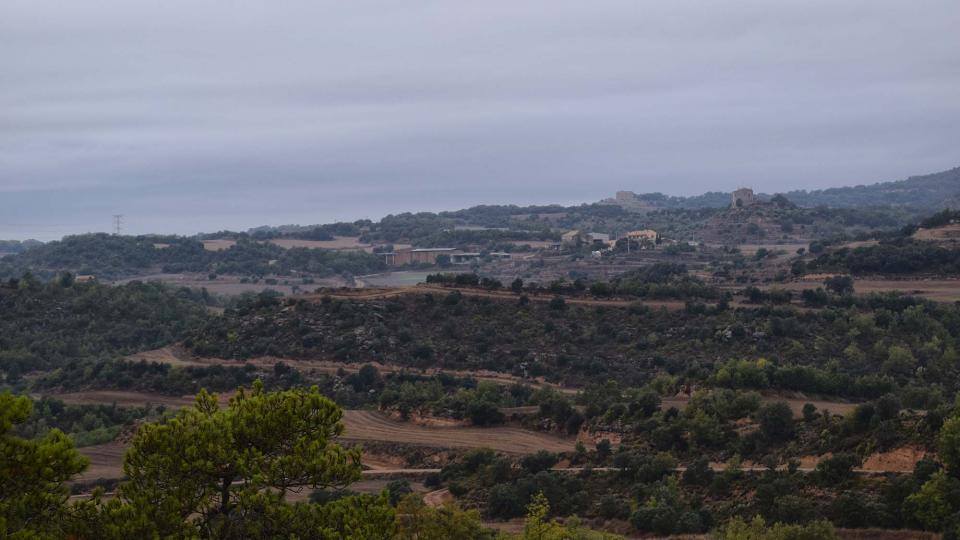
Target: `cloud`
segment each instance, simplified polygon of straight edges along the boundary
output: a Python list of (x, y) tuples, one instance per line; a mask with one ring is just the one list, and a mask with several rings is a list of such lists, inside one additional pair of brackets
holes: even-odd
[(252, 2), (95, 0), (68, 3), (39, 0), (7, 0), (0, 9), (0, 234), (23, 236), (57, 216), (65, 227), (108, 227), (109, 213), (129, 213), (135, 233), (156, 230), (179, 232), (306, 220), (353, 219), (412, 209), (443, 209), (481, 203), (570, 202), (599, 199), (618, 189), (688, 194), (749, 184), (768, 192), (880, 181), (951, 168), (960, 162), (960, 151), (953, 142), (960, 112), (960, 53), (954, 31), (960, 23), (960, 5), (951, 0), (936, 0), (918, 5), (894, 1), (580, 2), (375, 2)]

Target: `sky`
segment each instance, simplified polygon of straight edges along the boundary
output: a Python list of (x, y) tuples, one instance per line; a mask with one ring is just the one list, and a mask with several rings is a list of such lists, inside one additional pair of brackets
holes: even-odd
[(0, 0), (0, 238), (50, 240), (66, 234), (111, 230), (113, 214), (123, 214), (124, 233), (192, 233), (258, 226), (378, 218), (390, 213), (455, 209), (481, 204), (573, 204), (596, 201), (622, 189), (683, 195), (748, 186), (767, 193), (895, 180), (960, 166), (960, 3), (955, 0), (608, 1), (520, 0), (451, 1), (193, 0)]

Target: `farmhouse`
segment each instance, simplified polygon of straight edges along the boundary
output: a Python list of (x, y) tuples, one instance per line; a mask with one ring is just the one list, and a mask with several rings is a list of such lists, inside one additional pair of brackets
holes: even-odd
[(642, 248), (655, 248), (659, 240), (659, 235), (655, 230), (649, 229), (639, 230), (629, 232), (625, 235), (631, 243), (635, 242)]
[(611, 244), (610, 234), (591, 232), (585, 232), (578, 230), (572, 230), (565, 233), (561, 236), (561, 244), (564, 246), (576, 246), (584, 244), (591, 244), (597, 246), (607, 246)]

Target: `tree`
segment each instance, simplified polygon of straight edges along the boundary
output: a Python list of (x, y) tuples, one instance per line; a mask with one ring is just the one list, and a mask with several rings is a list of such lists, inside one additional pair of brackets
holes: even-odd
[(53, 429), (40, 440), (25, 440), (11, 434), (14, 425), (25, 423), (32, 413), (32, 402), (25, 396), (17, 397), (4, 392), (0, 397), (0, 536), (7, 538), (61, 538), (65, 536), (66, 524), (65, 510), (69, 494), (65, 482), (86, 468), (88, 461), (75, 450), (72, 440), (59, 430)]
[(852, 453), (843, 452), (824, 459), (817, 463), (816, 469), (817, 475), (822, 483), (827, 486), (836, 485), (849, 479), (853, 476), (853, 469), (860, 464), (860, 459)]
[(794, 424), (792, 411), (787, 403), (781, 402), (766, 405), (757, 412), (757, 418), (761, 432), (765, 438), (776, 441), (780, 441), (788, 439), (794, 434)]
[(738, 517), (733, 518), (727, 525), (720, 530), (716, 536), (717, 540), (834, 540), (838, 538), (831, 524), (825, 521), (816, 521), (806, 525), (786, 525), (779, 523), (768, 525), (761, 516), (756, 516), (749, 523)]
[(256, 536), (255, 532), (272, 518), (299, 512), (298, 516), (287, 516), (286, 521), (296, 518), (310, 530), (313, 516), (283, 502), (288, 491), (344, 486), (360, 478), (360, 454), (358, 450), (346, 450), (331, 441), (343, 432), (342, 411), (316, 388), (267, 393), (258, 380), (250, 393), (240, 390), (230, 401), (226, 409), (219, 408), (216, 396), (201, 390), (194, 407), (183, 410), (175, 417), (164, 422), (141, 426), (124, 461), (124, 473), (130, 479), (120, 487), (120, 500), (126, 509), (113, 504), (103, 508), (108, 513), (132, 513), (141, 516), (155, 528), (155, 533), (163, 536), (191, 531), (206, 537), (235, 538)]
[(444, 540), (453, 538), (467, 540), (492, 540), (496, 537), (492, 531), (482, 526), (479, 513), (475, 510), (464, 511), (449, 503), (435, 508), (426, 505), (419, 495), (411, 494), (403, 498), (397, 506), (397, 540)]
[(888, 354), (888, 359), (882, 364), (881, 369), (885, 374), (908, 376), (916, 369), (917, 361), (909, 348), (897, 345), (889, 347)]
[(614, 535), (592, 531), (580, 527), (577, 519), (569, 519), (565, 525), (546, 519), (550, 511), (550, 506), (546, 496), (542, 493), (538, 493), (532, 499), (527, 508), (527, 517), (522, 534), (518, 536), (510, 535), (502, 535), (500, 538), (518, 540), (614, 540), (622, 537)]
[(939, 471), (922, 485), (919, 491), (907, 497), (905, 505), (925, 528), (938, 531), (943, 529), (949, 517), (960, 509), (960, 503), (958, 499), (960, 495), (960, 480), (948, 477), (944, 471)]
[(710, 465), (709, 460), (705, 457), (700, 457), (689, 465), (682, 475), (682, 479), (685, 484), (705, 486), (710, 484), (713, 479), (714, 473)]
[(852, 277), (843, 275), (845, 276), (833, 276), (826, 279), (824, 283), (827, 289), (838, 295), (852, 294), (854, 291), (854, 282)]
[(940, 457), (950, 474), (956, 477), (960, 477), (960, 416), (955, 416), (945, 421), (941, 428), (938, 438), (938, 448)]

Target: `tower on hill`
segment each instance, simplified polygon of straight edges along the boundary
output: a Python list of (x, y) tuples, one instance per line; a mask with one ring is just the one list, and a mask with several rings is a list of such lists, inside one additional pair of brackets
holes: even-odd
[(740, 208), (756, 204), (757, 200), (752, 189), (748, 188), (739, 188), (732, 193), (732, 197), (731, 206), (735, 208)]

